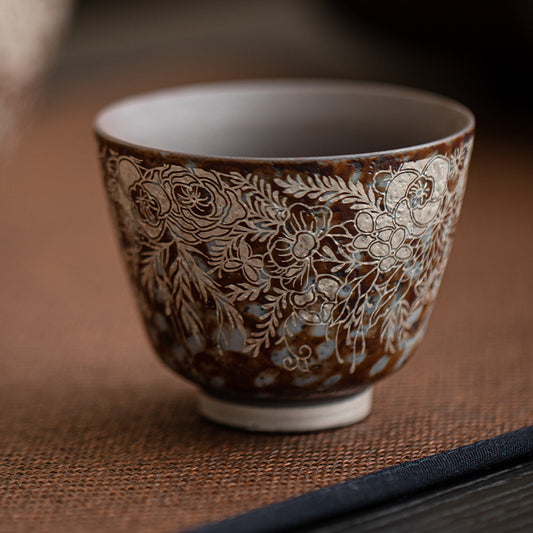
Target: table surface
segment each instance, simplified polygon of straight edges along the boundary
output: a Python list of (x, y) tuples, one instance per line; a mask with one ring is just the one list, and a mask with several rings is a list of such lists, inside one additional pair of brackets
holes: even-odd
[(511, 139), (481, 131), (474, 151), (468, 189), (453, 251), (427, 334), (415, 357), (400, 372), (377, 385), (372, 415), (360, 424), (341, 429), (301, 435), (250, 434), (217, 426), (201, 419), (194, 409), (195, 389), (161, 365), (148, 345), (123, 271), (107, 211), (91, 128), (94, 113), (110, 100), (157, 84), (138, 77), (94, 87), (72, 86), (43, 106), (2, 172), (0, 183), (0, 227), (2, 296), (0, 306), (0, 530), (76, 531), (177, 530), (216, 520), (393, 465), (513, 430), (533, 423), (533, 280), (532, 211), (533, 185), (528, 139)]
[(533, 514), (530, 507), (533, 502), (533, 462), (527, 462), (452, 486), (432, 491), (427, 491), (410, 499), (386, 505), (350, 516), (340, 518), (325, 525), (317, 525), (305, 529), (306, 533), (393, 533), (410, 533), (414, 531), (423, 531), (427, 533), (448, 533), (452, 531), (462, 531), (470, 533), (496, 533), (527, 532), (533, 530)]

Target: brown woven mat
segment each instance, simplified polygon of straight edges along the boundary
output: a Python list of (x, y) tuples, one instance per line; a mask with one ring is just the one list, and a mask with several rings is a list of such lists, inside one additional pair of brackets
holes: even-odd
[(0, 531), (157, 531), (181, 529), (212, 521), (399, 463), (489, 437), (533, 423), (533, 283), (532, 216), (533, 182), (527, 148), (503, 140), (496, 143), (478, 142), (474, 155), (470, 183), (454, 251), (425, 340), (413, 360), (402, 371), (377, 386), (373, 414), (363, 423), (338, 430), (302, 435), (246, 434), (203, 421), (194, 411), (194, 389), (165, 369), (151, 352), (140, 325), (112, 235), (90, 130), (94, 110), (115, 95), (96, 93), (56, 102), (37, 122), (1, 179), (0, 204), (1, 282), (0, 325)]

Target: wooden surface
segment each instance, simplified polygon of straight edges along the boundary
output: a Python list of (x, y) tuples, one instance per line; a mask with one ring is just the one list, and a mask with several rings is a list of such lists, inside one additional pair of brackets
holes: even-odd
[[(304, 529), (309, 533), (345, 533), (357, 531), (357, 533), (409, 533), (415, 531), (421, 531), (432, 533), (466, 532), (471, 533), (496, 533), (527, 532), (533, 530), (533, 513), (531, 509), (533, 502), (533, 462), (527, 462), (434, 491), (349, 517), (345, 517), (332, 523)], [(293, 533), (303, 533), (303, 530)]]

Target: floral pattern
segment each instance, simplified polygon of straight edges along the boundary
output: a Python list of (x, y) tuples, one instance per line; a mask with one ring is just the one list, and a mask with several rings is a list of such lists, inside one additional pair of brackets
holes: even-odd
[(276, 352), (273, 363), (289, 371), (308, 372), (311, 367), (328, 358), (354, 372), (379, 340), (379, 350), (386, 355), (408, 352), (411, 340), (422, 326), (419, 319), (433, 303), (450, 250), (452, 237), (462, 201), (471, 146), (469, 141), (448, 155), (434, 155), (362, 176), (355, 172), (347, 178), (331, 175), (286, 173), (269, 181), (254, 173), (226, 172), (174, 165), (144, 168), (139, 160), (106, 149), (104, 160), (107, 187), (130, 274), (135, 281), (146, 316), (155, 305), (164, 311), (164, 328), (172, 330), (180, 351), (195, 357), (200, 350), (231, 350), (249, 358)]
[(201, 242), (207, 239), (221, 238), (230, 233), (235, 223), (246, 216), (245, 208), (240, 201), (236, 191), (223, 185), (220, 175), (200, 169), (187, 169), (172, 167), (161, 171), (162, 185), (173, 200), (174, 211), (170, 228), (174, 230), (177, 238), (193, 243)]
[(280, 279), (281, 285), (289, 290), (297, 286), (302, 287), (313, 273), (313, 266), (316, 260), (320, 260), (321, 252), (320, 246), (322, 240), (327, 234), (330, 225), (331, 213), (327, 207), (309, 207), (299, 202), (289, 207), (284, 223), (279, 225), (278, 231), (272, 235), (269, 241), (268, 251), (269, 271)]

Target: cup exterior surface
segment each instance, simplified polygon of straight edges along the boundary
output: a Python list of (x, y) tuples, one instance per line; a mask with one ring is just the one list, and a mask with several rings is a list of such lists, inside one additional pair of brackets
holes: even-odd
[(168, 366), (214, 395), (245, 400), (310, 401), (352, 395), (401, 367), (420, 343), (448, 260), (465, 188), (474, 132), (470, 131), (445, 142), (367, 156), (296, 160), (260, 160), (188, 156), (124, 144), (97, 133), (106, 191), (124, 259), (150, 340), (158, 354)]

